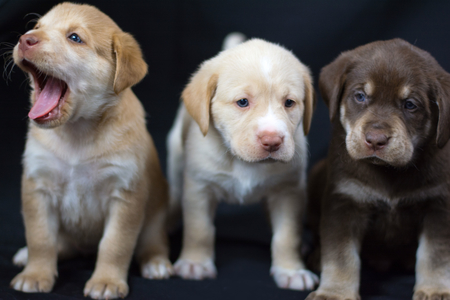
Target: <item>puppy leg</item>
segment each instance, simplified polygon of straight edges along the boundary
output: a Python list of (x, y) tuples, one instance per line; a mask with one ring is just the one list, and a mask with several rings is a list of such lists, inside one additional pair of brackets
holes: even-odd
[(174, 266), (175, 273), (179, 276), (185, 279), (189, 279), (200, 280), (206, 278), (215, 278), (217, 273), (214, 263), (214, 246), (215, 228), (213, 223), (213, 219), (217, 203), (212, 200), (212, 195), (208, 193), (207, 188), (199, 185), (187, 176), (185, 176), (184, 191), (184, 195), (182, 203), (183, 209), (183, 220), (184, 224), (183, 243), (181, 254)]
[[(59, 234), (57, 240), (57, 257), (58, 261), (59, 261), (75, 257), (78, 253), (77, 249), (70, 243), (64, 235)], [(23, 247), (17, 251), (13, 258), (13, 263), (17, 266), (23, 267), (27, 264), (28, 258), (28, 247)]]
[[(57, 238), (57, 260), (59, 261), (69, 259), (75, 257), (80, 253), (78, 251), (70, 241), (68, 237), (60, 232)], [(17, 266), (26, 266), (28, 259), (28, 247), (23, 247), (17, 251), (13, 258), (13, 263)]]
[(417, 251), (416, 272), (416, 281), (413, 299), (418, 300), (437, 299), (450, 300), (450, 234), (449, 230), (450, 226), (450, 219), (447, 208), (433, 208), (427, 215), (424, 220), (424, 227), (419, 242), (419, 246)]
[(272, 263), (271, 272), (278, 287), (297, 290), (312, 290), (318, 282), (318, 277), (313, 273), (306, 269), (304, 264), (300, 256), (299, 249), (301, 241), (300, 232), (301, 220), (300, 216), (304, 206), (305, 200), (304, 194), (297, 190), (292, 190), (274, 194), (268, 197), (268, 204), (273, 232), (272, 243)]
[(109, 211), (109, 215), (106, 220), (104, 233), (99, 245), (98, 255), (94, 272), (92, 276), (86, 284), (84, 290), (84, 295), (96, 299), (112, 299), (120, 297), (125, 297), (128, 293), (127, 275), (129, 266), (143, 221), (145, 212), (144, 201), (136, 201), (135, 196), (128, 193), (123, 192), (123, 199), (116, 198), (112, 200)]
[(162, 279), (169, 278), (173, 273), (173, 269), (168, 257), (169, 254), (168, 239), (165, 228), (166, 228), (166, 217), (165, 208), (158, 211), (147, 218), (142, 230), (137, 248), (136, 254), (141, 267), (141, 273), (143, 277), (151, 279)]
[(333, 195), (330, 201), (322, 206), (322, 214), (320, 227), (321, 241), (321, 258), (322, 268), (320, 284), (318, 290), (309, 294), (306, 300), (323, 300), (327, 299), (340, 300), (353, 300), (360, 299), (359, 293), (360, 275), (360, 259), (359, 254), (362, 237), (366, 223), (366, 219), (364, 213), (350, 203), (352, 201), (344, 202), (339, 200), (337, 195)]
[(26, 237), (28, 248), (26, 268), (11, 281), (11, 286), (16, 290), (26, 292), (51, 292), (57, 275), (57, 247), (58, 221), (57, 213), (50, 208), (51, 196), (42, 191), (36, 189), (34, 181), (24, 176), (22, 182), (22, 209), (26, 232)]

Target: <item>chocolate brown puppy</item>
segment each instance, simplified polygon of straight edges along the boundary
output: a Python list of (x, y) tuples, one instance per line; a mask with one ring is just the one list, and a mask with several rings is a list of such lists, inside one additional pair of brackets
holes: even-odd
[[(393, 40), (374, 42), (343, 53), (334, 61), (322, 69), (319, 81), (320, 92), (329, 108), (333, 131), (328, 157), (313, 168), (309, 182), (311, 202), (321, 201), (320, 233), (322, 278), (318, 290), (308, 295), (308, 300), (325, 299), (359, 299), (360, 265), (360, 252), (363, 256), (367, 249), (380, 254), (382, 259), (408, 258), (411, 250), (416, 252), (416, 281), (413, 299), (450, 299), (450, 147), (447, 142), (450, 134), (450, 76), (430, 54), (400, 39)], [(394, 256), (384, 256), (388, 252)]]

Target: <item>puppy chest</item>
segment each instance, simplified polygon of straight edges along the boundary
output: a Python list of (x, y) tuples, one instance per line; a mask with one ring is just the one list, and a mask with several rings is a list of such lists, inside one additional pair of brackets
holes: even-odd
[(217, 198), (230, 203), (245, 204), (249, 204), (258, 202), (268, 194), (270, 190), (284, 183), (288, 184), (289, 181), (282, 176), (264, 166), (255, 165), (254, 168), (244, 168), (240, 166), (235, 167), (232, 171), (213, 175), (209, 178), (210, 185), (214, 191)]
[(75, 232), (90, 230), (102, 227), (111, 199), (121, 194), (119, 190), (129, 187), (130, 183), (130, 171), (122, 166), (118, 166), (110, 162), (92, 160), (83, 162), (69, 163), (58, 158), (42, 156), (38, 159), (26, 159), (28, 175), (32, 177), (35, 181), (38, 189), (43, 190), (49, 196), (49, 200), (51, 204), (59, 214), (61, 225), (66, 231)]

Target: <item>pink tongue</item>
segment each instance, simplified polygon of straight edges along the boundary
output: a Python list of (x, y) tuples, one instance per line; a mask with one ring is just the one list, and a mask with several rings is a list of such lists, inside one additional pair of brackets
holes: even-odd
[(63, 88), (64, 83), (60, 80), (53, 77), (50, 77), (47, 82), (44, 88), (40, 93), (36, 101), (30, 111), (28, 115), (30, 119), (36, 119), (41, 117), (47, 114), (55, 108), (58, 104), (60, 98), (62, 94)]

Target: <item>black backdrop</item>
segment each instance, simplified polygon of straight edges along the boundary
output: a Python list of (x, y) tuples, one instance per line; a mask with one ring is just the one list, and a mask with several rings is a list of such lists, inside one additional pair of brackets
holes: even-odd
[[(221, 1), (205, 0), (189, 1), (175, 0), (147, 1), (87, 0), (115, 20), (122, 29), (133, 34), (141, 45), (149, 68), (149, 75), (133, 89), (145, 106), (149, 131), (153, 136), (164, 167), (166, 158), (165, 138), (173, 120), (181, 91), (189, 76), (202, 61), (215, 55), (220, 49), (224, 36), (231, 31), (240, 31), (251, 37), (258, 37), (280, 44), (293, 51), (312, 71), (316, 82), (321, 67), (330, 62), (341, 52), (375, 40), (400, 37), (431, 53), (446, 70), (450, 70), (450, 1), (419, 1), (357, 0), (353, 1), (295, 0), (237, 0)], [(260, 206), (240, 207), (221, 205), (216, 222), (217, 228), (216, 259), (219, 275), (217, 279), (199, 282), (187, 281), (175, 278), (165, 281), (152, 281), (140, 278), (137, 265), (132, 263), (129, 280), (130, 288), (129, 299), (304, 299), (308, 293), (277, 289), (269, 275), (270, 259), (270, 231)], [(11, 264), (11, 258), (17, 249), (25, 245), (24, 231), (20, 214), (20, 189), (21, 157), (25, 139), (29, 89), (23, 73), (17, 68), (5, 67), (0, 85), (0, 299), (62, 299), (83, 298), (82, 289), (94, 269), (95, 257), (80, 258), (59, 264), (59, 278), (51, 294), (22, 294), (9, 288), (9, 281), (21, 270)], [(58, 1), (24, 0), (0, 0), (0, 54), (8, 52), (17, 41), (20, 34), (30, 29), (33, 23), (26, 23), (36, 17), (27, 13), (45, 14)], [(411, 299), (414, 282), (414, 273), (398, 271), (378, 273), (364, 266), (361, 291), (363, 299)], [(310, 165), (326, 155), (330, 131), (327, 109), (320, 98), (309, 137), (310, 147)], [(180, 230), (171, 237), (173, 261), (179, 253), (181, 234)]]

